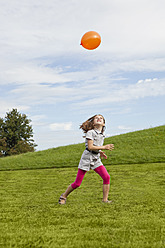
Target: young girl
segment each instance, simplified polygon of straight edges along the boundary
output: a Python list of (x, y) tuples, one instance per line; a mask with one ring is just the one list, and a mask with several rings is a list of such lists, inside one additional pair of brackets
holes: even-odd
[(80, 127), (84, 132), (86, 134), (86, 138), (85, 143), (86, 148), (82, 155), (81, 159), (79, 163), (77, 176), (75, 182), (68, 186), (67, 190), (60, 196), (59, 200), (59, 204), (65, 204), (66, 202), (67, 197), (70, 193), (81, 185), (83, 179), (86, 172), (92, 169), (102, 177), (103, 181), (103, 202), (109, 203), (113, 202), (108, 200), (109, 189), (110, 185), (110, 176), (100, 160), (100, 155), (102, 159), (103, 158), (107, 159), (107, 157), (103, 151), (101, 150), (112, 150), (115, 146), (112, 144), (103, 145), (105, 135), (104, 134), (105, 124), (105, 120), (103, 116), (101, 115), (94, 115), (94, 116), (90, 118), (81, 125)]

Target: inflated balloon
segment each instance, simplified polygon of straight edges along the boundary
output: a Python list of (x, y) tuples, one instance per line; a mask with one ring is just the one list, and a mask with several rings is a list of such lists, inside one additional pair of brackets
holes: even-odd
[(86, 49), (91, 50), (95, 49), (99, 46), (101, 42), (101, 38), (99, 34), (97, 32), (93, 31), (88, 31), (90, 32), (87, 32), (83, 35), (81, 39), (81, 44), (79, 45), (81, 45)]

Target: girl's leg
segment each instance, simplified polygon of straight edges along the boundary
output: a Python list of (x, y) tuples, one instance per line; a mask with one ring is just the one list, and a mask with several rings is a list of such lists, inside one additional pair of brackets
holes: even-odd
[(67, 190), (66, 190), (64, 194), (63, 192), (63, 197), (66, 198), (67, 198), (68, 195), (74, 190), (80, 186), (85, 175), (87, 171), (86, 171), (79, 169), (78, 170), (77, 176), (75, 182), (68, 186)]
[(108, 201), (108, 197), (110, 185), (110, 176), (107, 171), (105, 167), (102, 165), (98, 167), (94, 170), (94, 171), (102, 177), (103, 181), (103, 201), (106, 202)]

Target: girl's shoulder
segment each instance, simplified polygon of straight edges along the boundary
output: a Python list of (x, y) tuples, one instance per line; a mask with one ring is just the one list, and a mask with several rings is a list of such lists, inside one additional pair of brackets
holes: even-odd
[(94, 129), (90, 129), (92, 130), (89, 130), (85, 133), (94, 133), (95, 132)]
[(88, 131), (87, 131), (86, 135), (85, 135), (87, 139), (93, 138), (96, 134), (94, 130), (92, 129)]
[(86, 134), (86, 135), (89, 134), (95, 134), (95, 133), (94, 129), (90, 129), (92, 130), (88, 130)]

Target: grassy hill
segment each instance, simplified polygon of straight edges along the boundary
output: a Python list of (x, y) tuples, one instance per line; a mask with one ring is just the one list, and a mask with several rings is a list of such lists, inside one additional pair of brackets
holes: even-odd
[[(105, 144), (112, 143), (115, 145), (115, 149), (112, 151), (106, 151), (107, 156), (108, 154), (108, 159), (103, 162), (105, 165), (124, 164), (154, 163), (161, 162), (165, 162), (165, 125), (161, 126), (144, 130), (132, 132), (115, 136), (110, 137), (105, 139)], [(85, 147), (84, 143), (80, 144), (72, 145), (67, 146), (59, 147), (37, 152), (24, 154), (3, 158), (0, 159), (0, 170), (8, 170), (29, 169), (50, 168), (77, 167), (81, 156), (83, 151)]]

